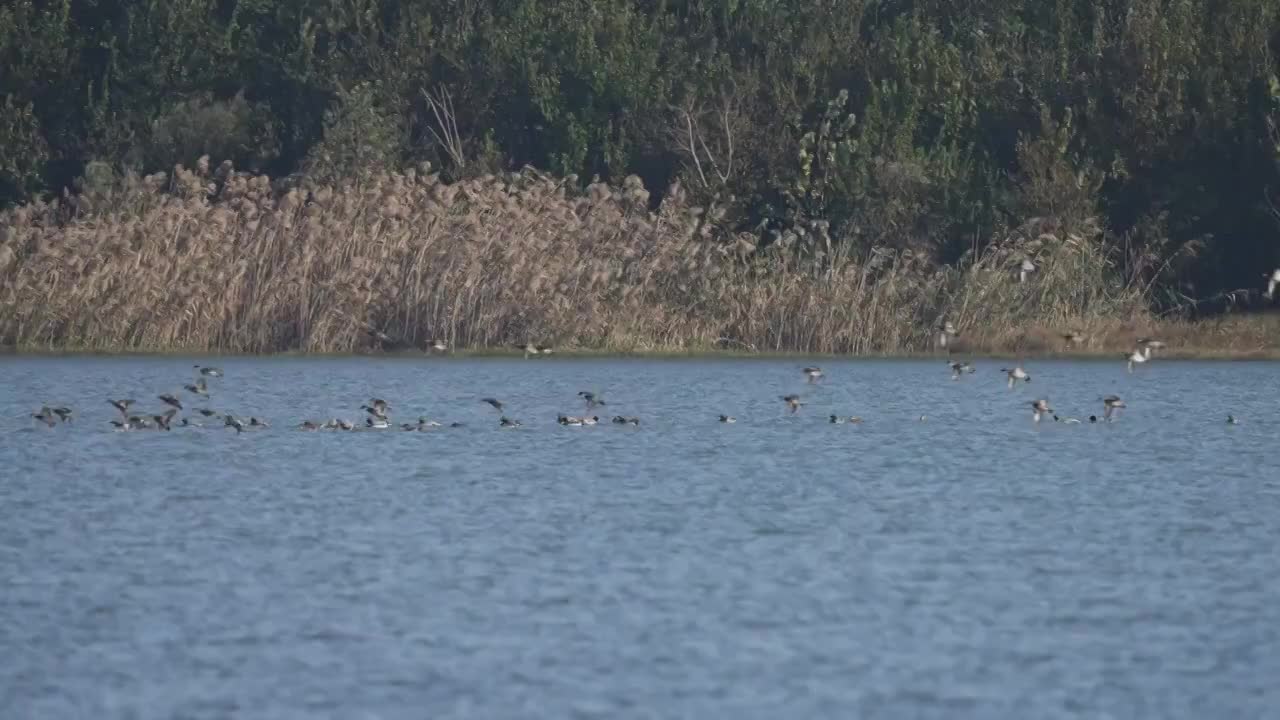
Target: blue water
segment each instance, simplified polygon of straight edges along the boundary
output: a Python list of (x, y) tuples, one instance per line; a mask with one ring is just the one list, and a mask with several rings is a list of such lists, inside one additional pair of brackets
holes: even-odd
[[(820, 385), (806, 385), (797, 360), (224, 358), (209, 401), (183, 404), (266, 418), (272, 427), (238, 434), (221, 426), (115, 433), (107, 398), (135, 397), (138, 408), (159, 413), (158, 393), (179, 393), (199, 358), (2, 358), (0, 378), (0, 707), (12, 718), (408, 718), (657, 717), (1162, 718), (1275, 716), (1280, 703), (1280, 478), (1275, 458), (1280, 364), (1153, 361), (1130, 376), (1121, 362), (1029, 362), (1032, 383), (1008, 390), (994, 360), (956, 383), (939, 361), (820, 361), (828, 375)], [(292, 427), (306, 418), (364, 420), (359, 406), (376, 395), (392, 402), (395, 421), (429, 417), (466, 426), (432, 431), (301, 432)], [(1113, 424), (1032, 424), (1028, 402), (1046, 396), (1061, 416), (1101, 415), (1101, 397), (1114, 392), (1130, 405)], [(638, 415), (641, 426), (560, 427), (557, 413), (583, 414), (578, 390), (599, 391), (609, 404), (593, 413)], [(44, 403), (75, 407), (75, 421), (49, 429), (28, 417)], [(499, 397), (523, 428), (502, 430), (485, 396)], [(794, 392), (809, 403), (791, 417), (777, 396)], [(829, 413), (864, 417), (862, 425), (830, 425)]]

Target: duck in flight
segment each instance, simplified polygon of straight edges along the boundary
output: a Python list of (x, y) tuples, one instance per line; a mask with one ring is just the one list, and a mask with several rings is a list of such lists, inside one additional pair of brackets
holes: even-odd
[(128, 412), (128, 408), (136, 402), (132, 399), (122, 399), (120, 400), (108, 400), (109, 404), (116, 408), (127, 420)]
[(1139, 364), (1147, 362), (1151, 356), (1151, 348), (1148, 346), (1144, 346), (1136, 348), (1127, 355), (1127, 371), (1133, 374), (1135, 364)]
[(1118, 414), (1120, 410), (1127, 407), (1126, 403), (1118, 396), (1114, 395), (1109, 395), (1103, 398), (1104, 406), (1104, 412), (1103, 417), (1105, 421), (1111, 421), (1114, 415)]
[(802, 372), (806, 377), (808, 383), (815, 383), (822, 378), (824, 374), (822, 368), (814, 366), (816, 367), (808, 367), (802, 368)]
[(164, 413), (159, 415), (152, 415), (151, 419), (155, 425), (157, 430), (161, 430), (170, 431), (172, 418), (177, 414), (177, 408), (171, 408)]
[(214, 367), (208, 367), (197, 365), (193, 367), (199, 374), (210, 377), (223, 377), (223, 372), (220, 368)]
[(1270, 300), (1274, 297), (1274, 293), (1277, 286), (1280, 285), (1280, 267), (1263, 276), (1267, 281), (1267, 287), (1263, 295), (1265, 299)]
[(1036, 272), (1037, 268), (1035, 264), (1028, 258), (1024, 258), (1021, 262), (1019, 268), (1019, 283), (1025, 283), (1029, 274)]
[(1084, 343), (1087, 338), (1087, 336), (1078, 331), (1073, 330), (1062, 334), (1061, 336), (1069, 348)]
[(43, 406), (37, 413), (31, 413), (31, 417), (49, 427), (53, 427), (58, 423), (58, 419), (51, 408), (47, 406)]
[(588, 391), (578, 391), (578, 396), (584, 400), (587, 409), (591, 409), (597, 406), (603, 406), (607, 404), (603, 399), (598, 397), (595, 393)]
[(158, 399), (178, 410), (184, 409), (178, 398), (170, 394), (163, 394), (158, 396)]
[(206, 380), (202, 377), (193, 384), (184, 384), (184, 389), (190, 393), (198, 396), (202, 396), (207, 398), (209, 394), (207, 388)]
[(949, 320), (945, 320), (940, 325), (939, 330), (938, 343), (940, 347), (945, 348), (949, 347), (950, 338), (957, 337), (960, 335), (955, 325)]
[(1049, 406), (1047, 399), (1038, 399), (1030, 402), (1033, 409), (1033, 421), (1040, 424), (1043, 414), (1050, 414), (1054, 411)]
[(781, 399), (787, 406), (789, 413), (794, 414), (805, 404), (798, 395), (790, 394), (789, 395), (781, 396)]
[(1023, 368), (1020, 364), (1012, 368), (1001, 368), (1001, 372), (1007, 373), (1008, 379), (1008, 388), (1013, 389), (1017, 381), (1022, 381), (1028, 383), (1031, 381), (1031, 377)]
[(962, 374), (972, 374), (976, 372), (975, 366), (969, 362), (963, 362), (958, 361), (954, 362), (949, 362), (948, 365), (952, 372), (952, 381), (959, 380)]

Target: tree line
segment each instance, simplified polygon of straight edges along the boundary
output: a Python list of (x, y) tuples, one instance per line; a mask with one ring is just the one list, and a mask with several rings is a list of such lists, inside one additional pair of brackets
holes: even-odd
[(1049, 228), (1058, 242), (1105, 242), (1124, 278), (1160, 288), (1160, 304), (1235, 297), (1229, 290), (1256, 287), (1280, 259), (1280, 6), (1269, 0), (486, 0), (15, 0), (0, 8), (0, 207), (194, 161), (203, 155), (274, 176), (299, 174), (315, 182), (356, 182), (371, 172), (429, 161), (448, 178), (458, 179), (531, 165), (585, 183), (637, 175), (656, 190), (676, 181), (698, 202), (720, 206), (724, 227), (813, 253), (888, 248), (951, 264), (1028, 227)]

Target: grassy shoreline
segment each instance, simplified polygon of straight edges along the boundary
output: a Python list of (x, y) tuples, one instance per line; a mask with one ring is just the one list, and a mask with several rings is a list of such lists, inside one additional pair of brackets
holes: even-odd
[[(1180, 340), (1160, 353), (1160, 360), (1280, 361), (1280, 314), (1170, 323), (1164, 327)], [(378, 358), (398, 360), (449, 360), (523, 358), (521, 350), (500, 346), (453, 349), (443, 353), (408, 350), (309, 351), (297, 349), (257, 352), (207, 350), (199, 348), (135, 348), (0, 346), (0, 356), (69, 357), (174, 357), (207, 358), (265, 357), (274, 358)], [(551, 355), (527, 358), (531, 362), (611, 358), (636, 359), (794, 359), (877, 360), (892, 359), (945, 361), (949, 356), (942, 350), (846, 353), (787, 350), (752, 351), (741, 349), (709, 348), (676, 348), (642, 349), (587, 347), (556, 348)], [(1042, 360), (1121, 361), (1133, 345), (1113, 342), (1097, 347), (1019, 349), (1015, 347), (970, 347), (962, 341), (955, 341), (951, 356), (957, 359), (969, 358)], [(1267, 328), (1276, 341), (1261, 347), (1244, 339), (1254, 339), (1260, 326)], [(1198, 335), (1223, 338), (1224, 342), (1211, 344), (1193, 341)], [(1154, 337), (1170, 337), (1157, 331), (1150, 334)]]
[[(104, 195), (69, 196), (63, 203), (31, 204), (0, 213), (0, 346), (5, 353), (339, 355), (430, 346), (440, 340), (467, 356), (520, 355), (514, 348), (530, 343), (555, 347), (557, 356), (938, 358), (938, 330), (944, 321), (959, 329), (951, 348), (956, 356), (1122, 358), (1141, 337), (1157, 337), (1169, 345), (1162, 358), (1280, 359), (1280, 314), (1238, 314), (1198, 320), (1159, 318), (1151, 313), (1151, 288), (1121, 276), (1105, 236), (1056, 235), (1035, 222), (953, 265), (938, 265), (920, 255), (878, 247), (854, 254), (816, 225), (810, 240), (785, 239), (769, 244), (716, 223), (720, 209), (692, 207), (675, 187), (654, 211), (638, 178), (613, 187), (595, 182), (582, 192), (538, 173), (487, 176), (450, 184), (434, 176), (389, 173), (368, 182), (300, 189), (277, 189), (268, 178), (221, 169), (190, 172), (178, 166), (173, 174), (136, 178)], [(1070, 332), (1086, 338), (1072, 347), (1063, 338)], [(1017, 270), (1034, 257), (1034, 273)]]

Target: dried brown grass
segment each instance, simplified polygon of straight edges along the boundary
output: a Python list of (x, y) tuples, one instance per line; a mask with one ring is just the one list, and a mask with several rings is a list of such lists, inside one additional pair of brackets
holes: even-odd
[[(532, 171), (447, 184), (434, 175), (411, 171), (338, 187), (280, 190), (268, 179), (202, 164), (195, 169), (126, 180), (110, 191), (19, 207), (0, 214), (0, 343), (21, 348), (246, 352), (347, 352), (370, 348), (372, 327), (418, 348), (437, 338), (457, 348), (493, 348), (528, 342), (611, 351), (733, 350), (838, 353), (900, 353), (930, 350), (943, 315), (962, 327), (962, 345), (975, 352), (1035, 352), (1060, 348), (1060, 332), (1071, 327), (1090, 335), (1086, 350), (1119, 349), (1135, 335), (1174, 327), (1150, 317), (1144, 293), (1116, 278), (1097, 239), (1025, 231), (955, 268), (936, 268), (920, 257), (880, 250), (858, 257), (798, 249), (830, 246), (790, 236), (761, 250), (752, 237), (717, 231), (717, 212), (689, 206), (677, 186), (654, 213), (647, 192), (635, 177), (617, 188), (595, 183), (582, 192)], [(1030, 254), (1041, 268), (1029, 282), (1019, 284), (1012, 264)]]

